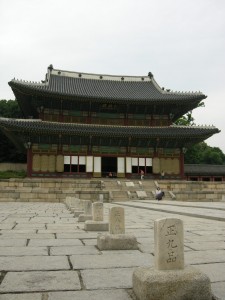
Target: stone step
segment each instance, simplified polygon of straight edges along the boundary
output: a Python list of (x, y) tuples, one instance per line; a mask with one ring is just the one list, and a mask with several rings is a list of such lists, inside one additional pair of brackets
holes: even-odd
[(124, 201), (129, 200), (129, 197), (127, 191), (112, 191), (112, 195), (113, 201), (117, 201), (121, 200), (119, 201)]
[[(0, 180), (0, 201), (25, 201), (23, 202), (33, 201), (64, 202), (67, 196), (76, 197), (84, 200), (99, 201), (101, 194), (104, 202), (117, 201), (142, 200), (155, 200), (154, 193), (158, 184), (165, 193), (163, 200), (194, 201), (221, 201), (225, 196), (225, 188), (224, 183), (214, 183), (214, 187), (211, 187), (212, 183), (191, 182), (159, 180), (158, 182), (153, 180), (127, 179), (122, 178), (104, 179), (98, 179), (94, 180), (86, 179), (62, 179), (28, 178), (23, 179), (18, 179)], [(196, 191), (196, 186), (200, 188)]]

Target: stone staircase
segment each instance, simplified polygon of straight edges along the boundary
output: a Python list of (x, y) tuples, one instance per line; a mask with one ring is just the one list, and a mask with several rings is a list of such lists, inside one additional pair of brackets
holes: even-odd
[(152, 200), (154, 199), (154, 194), (152, 193), (156, 188), (156, 183), (152, 180), (146, 180), (141, 181), (137, 180), (119, 179), (121, 180), (113, 179), (106, 179), (108, 180), (104, 180), (104, 183), (105, 189), (110, 191), (110, 197), (112, 201), (116, 201), (116, 202), (120, 201), (139, 200), (145, 199)]
[(152, 191), (156, 190), (154, 181), (144, 181), (121, 179), (123, 180), (109, 179), (100, 180), (92, 179), (58, 179), (54, 178), (50, 179), (38, 178), (27, 178), (23, 179), (18, 179), (0, 180), (0, 202), (64, 202), (67, 197), (78, 197), (76, 198), (96, 201), (101, 199), (105, 202), (120, 201), (125, 201), (143, 199), (154, 199)]
[(153, 180), (145, 179), (141, 181), (136, 179), (118, 179), (114, 178), (110, 179), (77, 179), (41, 178), (26, 178), (24, 179), (18, 179), (0, 180), (0, 202), (64, 202), (67, 197), (75, 197), (81, 199), (95, 201), (101, 200), (105, 202), (139, 200), (155, 200), (154, 192), (158, 184), (165, 193), (163, 200), (194, 201), (222, 201), (225, 197), (225, 182), (210, 183), (164, 180), (155, 181)]

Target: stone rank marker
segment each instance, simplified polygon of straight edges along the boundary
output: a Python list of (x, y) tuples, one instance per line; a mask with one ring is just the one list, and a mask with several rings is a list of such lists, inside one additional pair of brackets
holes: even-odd
[(73, 212), (75, 217), (79, 217), (80, 214), (84, 214), (84, 212), (82, 200), (78, 199), (80, 198), (72, 197), (67, 197), (66, 200), (67, 205), (69, 209), (70, 209), (72, 213)]
[(84, 212), (84, 214), (80, 214), (78, 218), (78, 222), (85, 222), (87, 220), (92, 220), (92, 202), (89, 200), (83, 200)]
[(108, 234), (100, 235), (97, 237), (97, 244), (99, 249), (102, 250), (134, 250), (138, 249), (137, 241), (135, 236), (129, 234), (125, 234), (125, 219), (124, 208), (120, 207), (111, 207), (109, 213), (109, 232)]
[(184, 244), (183, 223), (180, 219), (170, 218), (165, 219), (160, 219), (155, 221), (154, 228), (154, 244), (155, 252), (154, 250), (155, 256), (155, 268), (158, 270), (173, 270), (184, 269)]
[(84, 214), (88, 215), (92, 215), (92, 202), (89, 200), (84, 200), (83, 204), (84, 202)]
[(103, 221), (103, 203), (101, 202), (97, 202), (93, 203), (93, 221)]
[(88, 231), (108, 231), (109, 226), (108, 222), (104, 222), (103, 219), (103, 203), (101, 202), (96, 202), (92, 204), (93, 220), (94, 221), (90, 220), (85, 221), (84, 229)]
[(155, 262), (155, 268), (151, 267), (141, 267), (136, 269), (133, 274), (133, 290), (138, 300), (212, 300), (211, 286), (209, 277), (192, 266), (184, 266), (184, 254), (183, 231), (183, 224), (182, 220), (174, 218), (162, 218), (164, 219), (159, 219), (154, 222)]
[(109, 233), (112, 234), (125, 234), (125, 223), (124, 208), (120, 207), (113, 207), (110, 209), (109, 222)]

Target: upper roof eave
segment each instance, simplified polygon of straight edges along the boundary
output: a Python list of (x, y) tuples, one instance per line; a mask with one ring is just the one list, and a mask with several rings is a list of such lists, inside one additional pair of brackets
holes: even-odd
[(101, 101), (122, 102), (120, 101), (128, 102), (150, 104), (157, 104), (170, 103), (187, 104), (187, 101), (191, 102), (198, 103), (207, 98), (207, 96), (203, 94), (189, 93), (183, 93), (171, 94), (166, 97), (160, 97), (162, 96), (155, 97), (137, 98), (139, 97), (134, 98), (130, 97), (125, 98), (121, 98), (106, 96), (99, 97), (99, 96), (88, 94), (90, 95), (83, 95), (68, 93), (67, 94), (54, 91), (40, 89), (38, 85), (34, 86), (28, 85), (22, 83), (10, 81), (9, 84), (15, 94), (16, 93), (24, 94), (32, 96), (43, 96), (57, 99), (73, 100), (77, 99), (85, 101), (97, 101), (97, 102)]
[(147, 101), (156, 102), (171, 101), (169, 102), (186, 100), (201, 101), (207, 97), (201, 92), (173, 92), (160, 87), (150, 72), (148, 76), (126, 76), (97, 74), (73, 72), (54, 69), (50, 66), (48, 69), (48, 73), (45, 80), (41, 82), (33, 82), (21, 81), (13, 79), (9, 83), (12, 89), (16, 89), (18, 92), (29, 93), (33, 95), (41, 95), (71, 98), (79, 97), (81, 99), (87, 100), (92, 99), (99, 100), (122, 101), (120, 100), (129, 101), (141, 101), (145, 102)]
[(63, 134), (67, 135), (74, 134), (95, 135), (108, 136), (127, 136), (131, 135), (134, 137), (141, 137), (146, 138), (150, 135), (155, 138), (159, 137), (163, 138), (174, 137), (191, 137), (189, 136), (196, 137), (203, 136), (208, 137), (216, 133), (220, 132), (216, 127), (212, 126), (178, 126), (174, 125), (165, 127), (146, 127), (128, 126), (108, 125), (85, 124), (73, 123), (60, 123), (44, 121), (36, 119), (20, 119), (0, 118), (0, 127), (15, 131), (39, 132), (43, 134), (51, 132), (53, 134)]

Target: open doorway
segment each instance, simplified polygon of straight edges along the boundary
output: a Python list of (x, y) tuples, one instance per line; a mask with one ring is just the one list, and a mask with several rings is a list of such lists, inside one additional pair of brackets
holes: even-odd
[(102, 165), (101, 163), (102, 169), (102, 176), (104, 177), (108, 176), (110, 172), (112, 173), (112, 177), (116, 177), (117, 173), (117, 157), (102, 157)]

